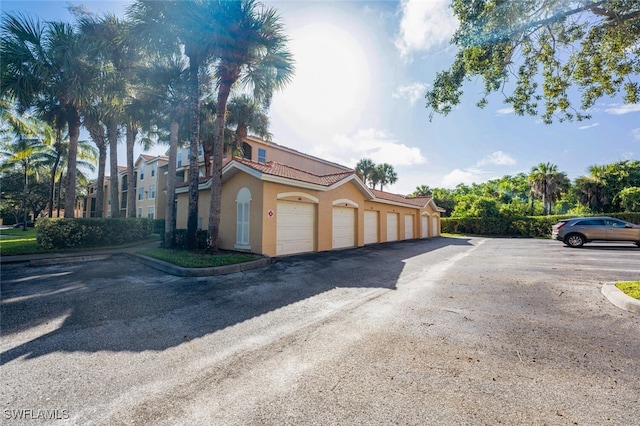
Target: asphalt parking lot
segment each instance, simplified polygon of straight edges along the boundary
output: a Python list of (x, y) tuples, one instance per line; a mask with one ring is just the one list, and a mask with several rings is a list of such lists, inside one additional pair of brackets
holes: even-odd
[(0, 344), (2, 424), (209, 424), (219, 425), (274, 424), (526, 424), (633, 425), (640, 416), (640, 316), (613, 306), (600, 292), (603, 283), (640, 278), (640, 249), (630, 244), (593, 244), (574, 250), (550, 240), (463, 238), (438, 238), (278, 259), (269, 267), (224, 276), (185, 278), (167, 275), (120, 255), (104, 261), (31, 267), (21, 264), (2, 265), (2, 339)]

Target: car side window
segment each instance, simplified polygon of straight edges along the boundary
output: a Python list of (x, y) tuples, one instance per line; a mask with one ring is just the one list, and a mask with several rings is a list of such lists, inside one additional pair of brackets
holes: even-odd
[(586, 219), (588, 220), (583, 220), (577, 223), (577, 225), (582, 226), (604, 226), (604, 221), (600, 219)]
[(622, 221), (616, 220), (610, 219), (612, 220), (605, 220), (606, 225), (611, 227), (620, 228), (624, 228), (626, 225), (626, 223)]

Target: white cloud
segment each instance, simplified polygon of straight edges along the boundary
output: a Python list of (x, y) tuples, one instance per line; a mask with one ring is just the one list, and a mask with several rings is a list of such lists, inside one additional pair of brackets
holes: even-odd
[(640, 112), (640, 104), (611, 104), (609, 108), (605, 109), (605, 113), (616, 115), (621, 115), (636, 112)]
[(496, 112), (497, 115), (506, 115), (514, 113), (514, 111), (513, 107), (508, 107), (506, 108), (498, 109)]
[(399, 99), (403, 98), (408, 100), (413, 106), (417, 101), (423, 97), (426, 90), (428, 86), (428, 84), (416, 82), (412, 84), (404, 86), (398, 86), (395, 92), (391, 94), (393, 98)]
[(517, 161), (512, 157), (502, 151), (497, 151), (493, 153), (477, 161), (477, 162), (474, 166), (462, 169), (455, 169), (443, 177), (442, 182), (442, 186), (446, 188), (452, 188), (461, 183), (469, 185), (473, 183), (480, 183), (486, 181), (494, 172), (484, 169), (483, 166), (493, 165), (494, 166), (513, 166), (517, 164)]
[(353, 135), (337, 135), (331, 140), (314, 146), (312, 154), (340, 164), (355, 166), (358, 161), (363, 158), (369, 158), (375, 163), (388, 163), (396, 167), (423, 164), (427, 162), (419, 148), (408, 146), (396, 140), (393, 135), (377, 129), (360, 129)]
[(632, 129), (631, 131), (634, 138), (636, 140), (640, 141), (640, 128), (634, 128), (636, 129)]
[(478, 161), (475, 167), (479, 167), (485, 165), (514, 165), (518, 162), (512, 157), (502, 151), (497, 151)]
[(442, 186), (445, 188), (453, 188), (461, 183), (469, 185), (473, 183), (478, 183), (484, 180), (484, 177), (482, 176), (483, 172), (475, 169), (470, 168), (463, 170), (459, 169), (455, 169), (446, 175), (442, 179)]
[(403, 0), (400, 6), (401, 16), (399, 33), (396, 39), (395, 44), (403, 57), (410, 57), (413, 52), (425, 51), (449, 41), (458, 25), (457, 19), (453, 15), (449, 0)]
[(579, 130), (584, 130), (595, 127), (599, 125), (599, 123), (595, 123), (591, 124), (578, 127)]

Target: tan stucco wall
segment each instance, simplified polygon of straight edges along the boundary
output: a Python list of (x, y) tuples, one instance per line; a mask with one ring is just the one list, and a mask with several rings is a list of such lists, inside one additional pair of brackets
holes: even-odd
[[(270, 256), (276, 256), (277, 218), (277, 204), (279, 199), (314, 204), (316, 209), (315, 244), (314, 251), (332, 250), (333, 208), (335, 201), (344, 200), (337, 206), (350, 206), (357, 205), (356, 222), (356, 246), (364, 246), (364, 210), (379, 211), (379, 226), (378, 233), (380, 242), (387, 242), (387, 213), (398, 213), (398, 240), (405, 240), (405, 215), (412, 217), (412, 238), (421, 238), (421, 215), (428, 212), (428, 228), (432, 223), (432, 217), (437, 217), (439, 229), (439, 213), (430, 205), (421, 209), (394, 205), (366, 200), (362, 192), (353, 183), (348, 182), (330, 191), (319, 191), (270, 182), (264, 182), (243, 173), (239, 173), (223, 185), (220, 238), (219, 243), (221, 248), (235, 250), (237, 218), (236, 197), (241, 188), (245, 187), (250, 190), (252, 198), (250, 206), (250, 228), (249, 239), (252, 252), (264, 254)], [(206, 229), (208, 225), (210, 189), (200, 191), (198, 215), (202, 218), (202, 228)], [(177, 228), (187, 228), (187, 208), (188, 198), (186, 193), (178, 194)], [(432, 230), (428, 230), (426, 235), (433, 236)], [(437, 229), (435, 235), (440, 235)]]
[(379, 226), (378, 233), (380, 242), (387, 242), (387, 213), (398, 213), (398, 240), (405, 240), (405, 215), (410, 215), (412, 218), (413, 234), (413, 238), (419, 238), (420, 233), (420, 223), (419, 214), (420, 210), (417, 208), (404, 207), (371, 201), (365, 201), (365, 210), (378, 211), (379, 213)]
[(262, 253), (262, 244), (263, 236), (262, 229), (265, 213), (262, 207), (263, 203), (263, 199), (262, 188), (263, 184), (260, 180), (245, 174), (239, 173), (223, 185), (221, 219), (219, 242), (221, 248), (230, 250), (237, 249), (236, 244), (237, 220), (237, 204), (236, 202), (238, 193), (242, 188), (246, 188), (251, 192), (250, 212), (249, 239), (250, 251), (257, 253)]

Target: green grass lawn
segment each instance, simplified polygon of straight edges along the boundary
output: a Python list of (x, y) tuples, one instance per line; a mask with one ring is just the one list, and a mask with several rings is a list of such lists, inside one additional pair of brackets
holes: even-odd
[(29, 228), (25, 231), (18, 229), (10, 228), (12, 229), (0, 229), (0, 255), (5, 256), (43, 253), (52, 252), (82, 252), (90, 250), (98, 250), (130, 247), (148, 242), (157, 241), (160, 237), (154, 234), (147, 240), (130, 243), (118, 246), (112, 246), (85, 248), (74, 248), (50, 250), (37, 248), (36, 233), (35, 228)]
[(137, 253), (171, 263), (181, 267), (196, 268), (214, 267), (227, 265), (246, 262), (260, 259), (262, 256), (252, 254), (238, 253), (223, 253), (216, 255), (182, 250), (157, 248), (140, 249)]
[(16, 229), (12, 228), (8, 229), (0, 229), (0, 255), (12, 255), (37, 253), (36, 236), (36, 232), (34, 228), (27, 228), (26, 232), (20, 228)]
[(615, 285), (626, 294), (632, 297), (640, 300), (640, 281), (631, 281), (627, 282), (619, 282)]

